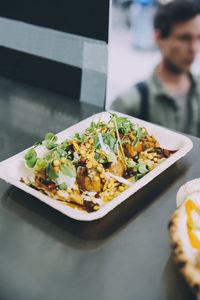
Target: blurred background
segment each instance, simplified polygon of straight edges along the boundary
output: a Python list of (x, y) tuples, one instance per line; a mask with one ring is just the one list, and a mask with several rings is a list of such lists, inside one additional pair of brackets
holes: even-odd
[[(110, 16), (109, 44), (108, 51), (108, 70), (106, 107), (108, 110), (115, 97), (128, 88), (138, 82), (147, 78), (160, 59), (160, 54), (154, 42), (153, 29), (153, 19), (157, 9), (160, 4), (170, 2), (169, 0), (113, 0), (112, 2)], [(192, 67), (194, 74), (200, 75), (200, 54), (199, 54)]]

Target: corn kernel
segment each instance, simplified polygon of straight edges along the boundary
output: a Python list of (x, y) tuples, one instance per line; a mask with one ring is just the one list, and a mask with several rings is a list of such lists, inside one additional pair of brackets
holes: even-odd
[(67, 159), (64, 157), (61, 158), (61, 163), (66, 164), (67, 164)]
[(98, 204), (97, 206), (96, 204), (93, 208), (94, 210), (98, 210), (99, 208)]
[(108, 201), (108, 197), (106, 196), (104, 196), (103, 199), (104, 202), (107, 202)]
[(61, 166), (60, 165), (60, 161), (56, 159), (56, 160), (53, 161), (54, 168), (55, 167)]
[(59, 197), (63, 197), (63, 193), (60, 189), (59, 191), (58, 189), (57, 194)]
[(148, 154), (147, 156), (151, 161), (153, 159), (153, 155), (152, 154)]
[(97, 166), (97, 171), (101, 173), (103, 169), (101, 168), (103, 167)]
[(124, 191), (124, 187), (123, 186), (119, 186), (119, 188), (118, 188), (120, 192), (123, 192)]
[(159, 147), (160, 145), (159, 141), (158, 143), (157, 141), (155, 147)]
[(89, 161), (86, 165), (87, 168), (92, 168), (92, 162)]
[(133, 140), (135, 140), (136, 137), (132, 134), (130, 134), (129, 137)]
[(57, 174), (59, 171), (59, 167), (54, 167), (54, 170)]
[(90, 138), (89, 141), (90, 144), (93, 144), (94, 142), (93, 138)]
[(82, 149), (81, 151), (80, 149), (80, 154), (83, 155), (84, 155), (86, 151), (84, 150), (86, 149)]
[(116, 197), (121, 193), (118, 191), (116, 191), (114, 194), (115, 198)]
[(99, 179), (99, 177), (98, 176), (94, 176), (93, 180), (96, 181), (100, 180)]
[(72, 141), (72, 143), (76, 151), (77, 150), (78, 152), (79, 148), (79, 147), (76, 141)]
[(110, 178), (110, 183), (113, 185), (115, 181), (115, 179), (114, 178)]
[(86, 143), (86, 148), (89, 149), (90, 148), (90, 144), (88, 143)]
[(133, 181), (133, 178), (131, 177), (127, 179), (130, 183), (131, 182)]
[(100, 178), (105, 178), (105, 174), (103, 173), (101, 173), (100, 176)]
[(92, 202), (92, 203), (96, 204), (95, 197), (91, 197), (90, 199)]

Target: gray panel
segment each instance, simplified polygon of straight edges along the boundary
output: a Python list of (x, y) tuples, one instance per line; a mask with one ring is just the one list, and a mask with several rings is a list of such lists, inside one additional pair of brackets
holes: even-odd
[(101, 72), (106, 73), (107, 69), (107, 45), (105, 42), (79, 36), (33, 25), (0, 17), (0, 45), (6, 47), (42, 57), (81, 68), (85, 68)]
[(83, 67), (84, 69), (88, 69), (104, 73), (107, 73), (107, 64), (108, 52), (108, 48), (106, 43), (104, 44), (96, 42), (92, 41), (94, 42), (84, 42), (83, 51)]
[(81, 87), (80, 100), (84, 102), (96, 105), (103, 108), (104, 106), (105, 97), (106, 89), (106, 78), (107, 78), (106, 74), (102, 73), (98, 73), (98, 72), (85, 69), (83, 69), (82, 76)]
[(51, 29), (41, 27), (7, 19), (3, 18), (0, 18), (0, 45), (21, 51), (27, 53), (50, 59), (56, 61), (64, 63), (78, 67), (82, 67), (83, 44), (84, 38), (74, 35), (61, 32)]

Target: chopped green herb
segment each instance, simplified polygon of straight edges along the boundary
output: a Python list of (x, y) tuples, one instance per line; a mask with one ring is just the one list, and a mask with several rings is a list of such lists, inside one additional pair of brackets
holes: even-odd
[(57, 187), (61, 190), (66, 190), (67, 189), (67, 185), (64, 181), (63, 183), (62, 183)]
[(111, 152), (116, 153), (118, 144), (117, 140), (114, 136), (109, 133), (98, 133), (95, 137), (95, 144), (94, 146), (95, 150), (98, 149), (102, 149), (102, 145), (101, 140), (102, 139), (103, 144), (107, 146), (107, 147)]
[(98, 163), (107, 163), (108, 162), (107, 158), (103, 158), (99, 153), (95, 152), (95, 154), (94, 158), (100, 162)]
[(47, 175), (49, 178), (50, 179), (53, 181), (57, 179), (58, 177), (57, 173), (55, 172), (53, 167), (51, 163), (48, 163), (46, 170)]
[(145, 174), (146, 176), (146, 173), (140, 174), (142, 173), (139, 173), (135, 175), (135, 179), (136, 181), (143, 177)]
[(134, 168), (136, 164), (136, 162), (132, 160), (131, 162), (131, 160), (127, 160), (127, 167), (130, 168)]
[(149, 172), (149, 171), (146, 167), (146, 165), (142, 164), (140, 164), (138, 168), (138, 170), (141, 174), (145, 174)]
[(66, 165), (62, 164), (60, 167), (60, 171), (65, 175), (71, 177), (76, 177), (76, 171), (73, 165)]

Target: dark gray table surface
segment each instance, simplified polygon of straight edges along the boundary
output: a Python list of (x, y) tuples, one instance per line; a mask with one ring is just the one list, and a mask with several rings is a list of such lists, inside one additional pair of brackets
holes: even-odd
[[(71, 219), (22, 191), (0, 180), (0, 300), (40, 300), (87, 299), (104, 300), (182, 299), (195, 299), (179, 273), (171, 258), (167, 226), (168, 221), (175, 208), (175, 199), (178, 188), (187, 181), (199, 177), (199, 154), (200, 140), (191, 136), (194, 146), (190, 153), (180, 160), (102, 219), (91, 222), (82, 222)], [(75, 102), (58, 95), (35, 88), (28, 87), (0, 77), (0, 161), (9, 157), (30, 146), (47, 132), (51, 131), (56, 133), (100, 110), (96, 107)]]

